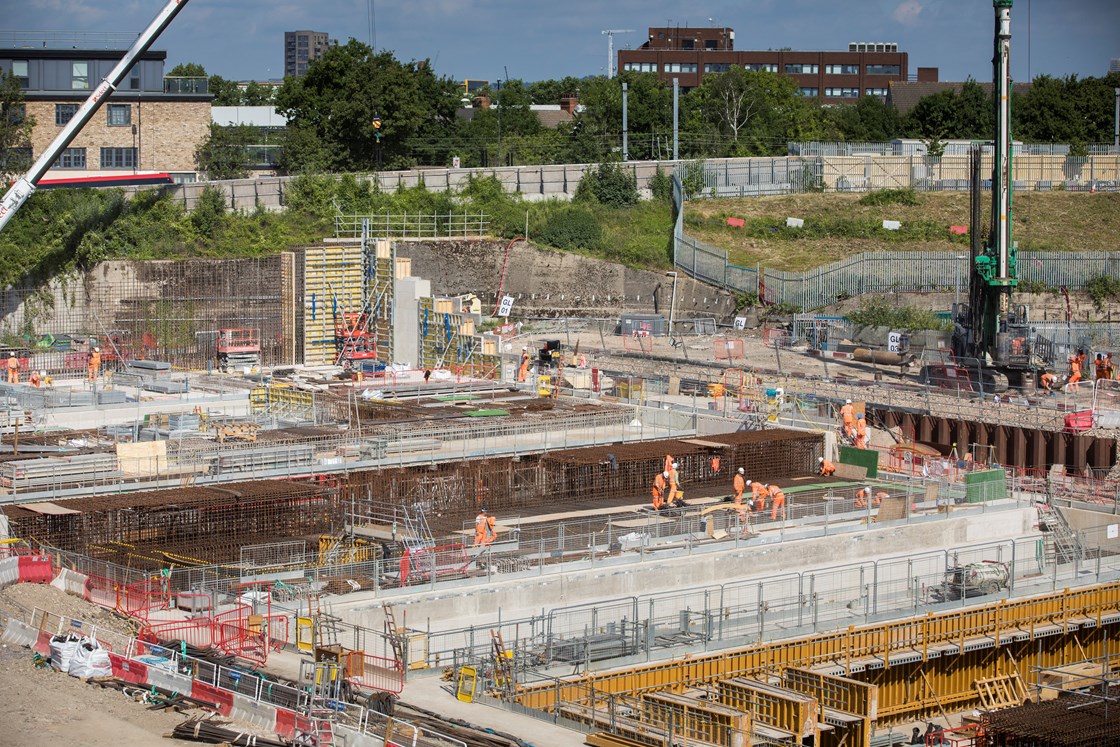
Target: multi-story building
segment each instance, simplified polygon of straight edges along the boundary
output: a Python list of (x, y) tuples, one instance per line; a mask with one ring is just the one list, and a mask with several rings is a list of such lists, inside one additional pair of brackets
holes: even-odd
[(311, 62), (323, 55), (330, 46), (334, 43), (325, 32), (304, 30), (298, 31), (284, 32), (284, 77), (293, 76), (299, 77), (306, 73)]
[[(195, 179), (195, 151), (210, 131), (211, 101), (206, 78), (164, 77), (166, 51), (149, 51), (138, 59), (127, 76), (54, 163), (44, 178), (55, 179), (143, 172), (168, 172), (181, 181)], [(16, 115), (34, 119), (26, 160), (29, 164), (43, 153), (99, 83), (125, 55), (125, 50), (57, 49), (34, 45), (26, 47), (0, 49), (0, 73), (13, 73), (23, 90), (23, 110)]]
[(862, 96), (872, 95), (886, 98), (891, 80), (908, 80), (908, 54), (899, 51), (895, 43), (851, 42), (847, 51), (800, 51), (790, 50), (738, 51), (734, 49), (735, 30), (728, 28), (650, 27), (648, 39), (639, 49), (618, 51), (618, 69), (657, 73), (662, 80), (679, 79), (681, 87), (687, 90), (700, 85), (705, 74), (725, 72), (732, 66), (787, 75), (796, 81), (800, 94), (831, 103), (855, 102)]

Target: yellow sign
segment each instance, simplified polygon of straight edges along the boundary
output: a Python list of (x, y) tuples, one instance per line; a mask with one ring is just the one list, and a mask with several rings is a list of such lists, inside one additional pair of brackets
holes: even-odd
[(463, 666), (460, 670), (459, 680), (456, 695), (458, 700), (469, 703), (473, 701), (477, 684), (477, 673), (475, 667)]

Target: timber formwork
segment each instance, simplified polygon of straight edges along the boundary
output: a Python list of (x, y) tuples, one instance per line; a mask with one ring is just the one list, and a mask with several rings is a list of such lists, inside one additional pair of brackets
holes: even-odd
[[(794, 714), (806, 696), (817, 701), (815, 718), (821, 747), (869, 747), (871, 723), (883, 726), (929, 719), (982, 706), (981, 681), (1075, 663), (1115, 651), (1120, 640), (1120, 582), (1027, 599), (1012, 600), (913, 619), (883, 623), (654, 664), (525, 686), (512, 697), (523, 706), (580, 720), (596, 728), (608, 728), (617, 705), (648, 697), (652, 693), (709, 693), (698, 700), (733, 701), (750, 712), (755, 737), (761, 725), (791, 744), (801, 743)], [(1065, 747), (1065, 742), (1005, 742), (1006, 746), (1026, 744)], [(703, 742), (731, 747), (728, 737)], [(623, 716), (633, 719), (635, 710), (627, 706)], [(624, 735), (641, 739), (632, 729)], [(663, 743), (652, 737), (648, 744)]]
[(172, 563), (187, 564), (219, 563), (237, 560), (243, 545), (276, 542), (278, 538), (314, 537), (328, 533), (340, 526), (343, 517), (337, 491), (316, 484), (279, 481), (232, 483), (221, 488), (197, 487), (71, 499), (61, 502), (3, 506), (11, 534), (42, 544), (133, 567), (156, 568)]
[(484, 353), (483, 338), (475, 334), (473, 317), (455, 311), (452, 298), (420, 298), (418, 312), (419, 338), (419, 353), (418, 368), (439, 369), (449, 369), (478, 378), (501, 379), (501, 359), (499, 354)]
[(361, 244), (329, 245), (304, 248), (302, 255), (302, 361), (308, 365), (334, 365), (336, 357), (336, 329), (343, 321), (345, 312), (361, 312), (366, 298), (364, 277), (365, 273), (364, 253)]
[[(729, 492), (734, 472), (742, 466), (753, 481), (774, 482), (812, 475), (823, 447), (821, 436), (794, 431), (770, 430), (706, 436), (702, 439), (676, 439), (565, 450), (516, 458), (496, 458), (350, 473), (343, 488), (344, 503), (356, 515), (376, 515), (380, 509), (422, 507), (435, 533), (457, 531), (483, 506), (503, 517), (604, 507), (611, 502), (644, 501), (655, 475), (663, 470), (666, 453), (677, 459), (686, 496), (690, 490), (709, 494)], [(547, 409), (538, 412), (551, 425), (564, 418), (560, 413)], [(719, 458), (719, 470), (715, 471), (714, 459)]]

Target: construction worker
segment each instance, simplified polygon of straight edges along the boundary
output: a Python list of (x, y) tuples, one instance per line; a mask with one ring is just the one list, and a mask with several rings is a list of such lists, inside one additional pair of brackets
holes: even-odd
[(530, 357), (528, 352), (528, 348), (523, 346), (518, 373), (518, 382), (521, 383), (525, 382), (529, 371), (530, 363)]
[(742, 505), (744, 492), (747, 484), (745, 477), (745, 470), (739, 467), (733, 481), (733, 502), (737, 505)]
[(769, 485), (768, 492), (772, 503), (771, 514), (771, 520), (776, 522), (779, 511), (780, 511), (783, 521), (786, 517), (785, 506), (785, 497), (784, 493), (778, 485)]
[(856, 448), (863, 449), (867, 449), (867, 439), (866, 422), (862, 413), (859, 413), (857, 417), (855, 425), (855, 444)]
[(840, 409), (840, 415), (842, 419), (842, 424), (844, 433), (848, 438), (853, 438), (854, 412), (851, 399), (846, 399), (844, 404)]
[(868, 502), (872, 499), (872, 490), (870, 486), (866, 486), (855, 493), (855, 508), (865, 508), (868, 506)]
[(88, 361), (88, 378), (91, 382), (96, 380), (99, 376), (101, 361), (101, 352), (99, 347), (94, 347), (92, 352), (90, 353)]
[(19, 362), (14, 353), (11, 353), (7, 363), (7, 383), (19, 383)]
[(489, 515), (486, 507), (483, 507), (475, 520), (475, 531), (474, 546), (484, 546), (493, 542), (496, 536), (495, 523), (494, 517)]
[(1105, 371), (1105, 358), (1101, 353), (1097, 353), (1094, 361), (1095, 373), (1095, 379), (1103, 379), (1107, 378)]
[(879, 491), (875, 493), (875, 495), (872, 504), (873, 506), (877, 506), (881, 505), (882, 501), (890, 495), (884, 491)]
[(665, 504), (664, 497), (670, 475), (669, 470), (656, 474), (651, 490), (653, 510), (660, 510)]
[(768, 485), (764, 483), (751, 482), (753, 510), (760, 512), (764, 510), (765, 506), (765, 500), (768, 493)]
[(1078, 356), (1070, 356), (1069, 361), (1070, 372), (1067, 382), (1067, 388), (1073, 391), (1079, 391), (1079, 385), (1078, 383), (1081, 379), (1081, 364)]
[(1053, 388), (1055, 381), (1054, 375), (1047, 371), (1044, 371), (1040, 377), (1039, 382), (1045, 394), (1053, 396), (1054, 395)]
[(835, 464), (823, 457), (818, 457), (819, 469), (819, 475), (824, 476), (830, 476), (834, 475), (836, 468)]
[(48, 375), (47, 371), (44, 370), (40, 372), (40, 377), (43, 387), (49, 387), (53, 385), (53, 378)]
[(32, 370), (30, 375), (29, 380), (30, 385), (36, 388), (39, 388), (41, 379), (38, 371)]
[(1105, 356), (1105, 367), (1104, 365), (1105, 374), (1104, 378), (1111, 380), (1114, 375), (1114, 368), (1111, 353), (1107, 353)]
[(678, 463), (672, 462), (670, 470), (670, 484), (669, 503), (676, 507), (684, 505), (683, 496), (683, 491), (681, 488)]

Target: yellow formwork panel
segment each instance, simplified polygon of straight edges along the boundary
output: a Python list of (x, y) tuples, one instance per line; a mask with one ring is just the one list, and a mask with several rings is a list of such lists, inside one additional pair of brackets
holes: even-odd
[(749, 744), (751, 717), (749, 712), (691, 696), (671, 693), (646, 693), (641, 698), (641, 716), (644, 723), (671, 728), (677, 737), (690, 743), (698, 741), (722, 747), (736, 747)]
[(819, 706), (815, 698), (790, 690), (742, 677), (737, 677), (716, 682), (716, 689), (719, 702), (726, 706), (750, 713), (753, 721), (787, 732), (802, 739), (811, 737), (815, 745), (819, 730)]
[(1032, 598), (1001, 601), (990, 605), (833, 632), (628, 669), (524, 688), (515, 699), (530, 708), (551, 709), (561, 700), (634, 694), (646, 691), (709, 685), (738, 676), (762, 676), (791, 667), (822, 670), (877, 686), (876, 716), (881, 723), (896, 723), (938, 714), (942, 710), (974, 707), (980, 703), (973, 683), (982, 678), (1066, 665), (1102, 655), (1120, 645), (1120, 583), (1111, 583)]
[(364, 282), (364, 257), (362, 247), (357, 244), (346, 246), (331, 245), (304, 249), (303, 328), (304, 363), (310, 365), (333, 365), (336, 356), (335, 333), (344, 312), (361, 312), (366, 301)]

